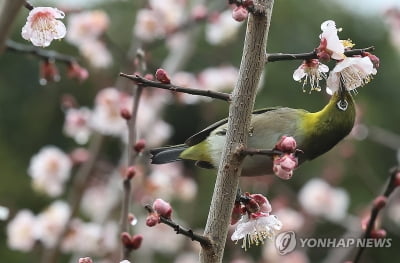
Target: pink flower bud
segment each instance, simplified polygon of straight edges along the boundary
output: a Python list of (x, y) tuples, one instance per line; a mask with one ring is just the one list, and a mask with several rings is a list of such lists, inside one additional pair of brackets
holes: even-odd
[(125, 246), (123, 247), (129, 248), (131, 245), (131, 236), (128, 232), (124, 232), (120, 234), (122, 235), (120, 236), (122, 244)]
[(150, 227), (152, 227), (159, 223), (159, 215), (154, 213), (152, 213), (148, 215), (146, 219), (146, 225)]
[(60, 80), (60, 77), (58, 69), (53, 61), (52, 61), (47, 60), (40, 64), (40, 83), (41, 85), (45, 85), (49, 82), (56, 82)]
[(158, 68), (155, 75), (157, 80), (165, 84), (170, 84), (170, 78), (165, 70), (160, 68), (159, 70)]
[(296, 141), (293, 137), (289, 136), (282, 136), (280, 140), (278, 142), (275, 147), (276, 149), (281, 151), (284, 152), (292, 153), (295, 152), (297, 145)]
[(140, 248), (143, 238), (143, 236), (141, 235), (136, 235), (131, 238), (132, 249), (136, 249), (135, 250), (139, 248)]
[(72, 79), (76, 79), (79, 81), (83, 81), (87, 79), (89, 75), (88, 71), (84, 68), (80, 66), (77, 62), (73, 62), (68, 65), (68, 67), (67, 76)]
[(376, 197), (374, 201), (373, 202), (374, 209), (375, 208), (379, 210), (383, 208), (386, 204), (387, 203), (387, 199), (386, 197), (381, 195), (381, 196)]
[(290, 179), (293, 175), (293, 170), (297, 167), (298, 161), (296, 157), (292, 154), (286, 154), (280, 157), (277, 157), (274, 159), (273, 170), (276, 175), (281, 178), (286, 180)]
[(172, 208), (170, 204), (159, 198), (155, 200), (153, 204), (153, 209), (161, 216), (165, 218), (166, 218), (170, 219), (171, 217), (172, 212)]
[(375, 55), (369, 52), (363, 52), (362, 55), (363, 57), (368, 56), (376, 69), (379, 68), (380, 64), (380, 59)]
[(129, 167), (128, 167), (125, 174), (125, 178), (129, 180), (131, 180), (136, 174), (136, 170), (135, 166), (131, 166)]
[(83, 258), (79, 258), (78, 263), (93, 263), (92, 259), (90, 257), (87, 257)]
[(137, 141), (134, 146), (134, 150), (139, 153), (143, 151), (146, 145), (146, 141), (143, 139), (141, 139)]
[(247, 9), (242, 6), (236, 6), (233, 11), (232, 14), (233, 19), (239, 22), (241, 22), (247, 19), (248, 15), (248, 13)]
[(125, 119), (126, 120), (130, 120), (132, 116), (131, 111), (126, 108), (122, 108), (120, 111), (120, 113), (121, 117)]

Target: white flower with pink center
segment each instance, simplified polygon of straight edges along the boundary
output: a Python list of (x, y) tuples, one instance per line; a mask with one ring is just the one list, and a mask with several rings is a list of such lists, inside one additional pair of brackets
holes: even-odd
[(38, 46), (46, 47), (50, 45), (53, 39), (59, 39), (63, 38), (66, 34), (66, 26), (60, 21), (56, 19), (63, 19), (65, 15), (62, 11), (55, 8), (47, 7), (36, 7), (30, 11), (29, 15), (26, 23), (22, 29), (22, 37), (27, 40), (32, 42), (33, 45)]
[(377, 72), (370, 58), (367, 56), (365, 57), (347, 57), (343, 60), (337, 63), (334, 69), (331, 71), (327, 80), (327, 93), (331, 95), (338, 91), (342, 80), (342, 83), (347, 91), (352, 91), (356, 92), (356, 88), (361, 87), (370, 82), (372, 78)]
[(126, 109), (131, 110), (133, 101), (131, 96), (123, 93), (114, 88), (110, 87), (102, 90), (97, 94), (95, 101), (95, 107), (92, 114), (90, 121), (90, 126), (95, 130), (101, 133), (106, 135), (121, 136), (127, 128), (126, 120), (121, 117), (121, 109)]
[(53, 247), (66, 224), (70, 214), (70, 207), (66, 202), (62, 201), (55, 201), (46, 209), (37, 216), (37, 222), (34, 231), (35, 237), (43, 243), (45, 247)]
[(293, 76), (293, 80), (301, 82), (302, 78), (303, 80), (304, 78), (302, 88), (304, 93), (305, 91), (305, 85), (309, 84), (311, 87), (310, 92), (315, 90), (316, 91), (320, 91), (321, 89), (319, 82), (320, 81), (327, 78), (327, 74), (325, 73), (329, 72), (329, 67), (321, 63), (316, 59), (310, 59), (312, 60), (305, 61), (294, 71)]
[(35, 243), (34, 229), (36, 221), (36, 218), (32, 212), (28, 210), (20, 210), (16, 215), (9, 223), (7, 226), (7, 241), (8, 245), (11, 249), (23, 251), (27, 252), (31, 250)]
[(266, 238), (272, 239), (275, 235), (281, 228), (282, 224), (275, 215), (269, 215), (269, 213), (258, 213), (258, 216), (254, 217), (243, 216), (239, 221), (237, 226), (234, 232), (231, 237), (232, 241), (237, 241), (243, 238), (242, 248), (246, 249), (252, 245), (256, 245), (263, 244)]
[(72, 167), (72, 163), (69, 157), (63, 152), (58, 148), (54, 146), (47, 146), (43, 148), (38, 153), (31, 158), (30, 164), (28, 169), (28, 173), (32, 178), (33, 187), (37, 190), (45, 193), (53, 197), (60, 195), (62, 193), (65, 181), (70, 177), (70, 172)]
[(86, 144), (91, 134), (91, 130), (88, 125), (89, 120), (91, 115), (91, 111), (85, 107), (83, 107), (78, 109), (74, 108), (69, 108), (66, 112), (65, 120), (64, 125), (64, 132), (67, 136), (71, 137), (79, 144)]
[(321, 179), (312, 179), (303, 186), (299, 193), (299, 201), (302, 206), (306, 211), (312, 215), (317, 216), (321, 216), (327, 219), (334, 221), (338, 221), (342, 219), (346, 216), (347, 210), (349, 203), (349, 197), (346, 191), (340, 188), (336, 188), (332, 187), (325, 181)]

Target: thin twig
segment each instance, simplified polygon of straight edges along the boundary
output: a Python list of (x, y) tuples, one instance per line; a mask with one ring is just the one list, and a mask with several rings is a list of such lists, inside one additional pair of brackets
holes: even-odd
[(70, 64), (77, 61), (75, 57), (63, 54), (60, 53), (52, 50), (44, 50), (44, 49), (29, 45), (22, 44), (11, 40), (7, 40), (6, 43), (6, 50), (11, 51), (22, 53), (31, 54), (40, 58), (47, 60), (55, 60), (59, 62), (63, 62), (67, 64)]
[(30, 2), (26, 1), (25, 2), (24, 7), (29, 10), (33, 10), (34, 8), (34, 7)]
[[(280, 53), (276, 53), (266, 54), (266, 62), (286, 61), (287, 60), (300, 60), (317, 59), (318, 57), (316, 52), (314, 49), (314, 51), (306, 53), (288, 54)], [(359, 55), (362, 55), (363, 52), (369, 52), (374, 50), (376, 48), (373, 46), (365, 48), (349, 50), (344, 52), (344, 55), (348, 57)]]
[[(390, 174), (389, 182), (388, 182), (385, 190), (382, 196), (386, 198), (388, 198), (397, 186), (396, 184), (398, 173), (400, 173), (400, 169), (399, 167), (395, 167), (391, 169)], [(363, 239), (367, 239), (367, 238), (371, 237), (371, 233), (375, 225), (375, 222), (377, 218), (379, 213), (382, 209), (382, 207), (374, 205), (371, 210), (370, 216), (367, 227), (363, 236)], [(365, 248), (364, 246), (360, 246), (357, 252), (354, 260), (353, 263), (358, 263)]]
[[(164, 217), (163, 216), (159, 216), (160, 220), (160, 223), (163, 223), (173, 228), (176, 233), (176, 234), (180, 234), (189, 237), (192, 241), (196, 241), (200, 243), (202, 247), (211, 247), (211, 240), (205, 236), (195, 233), (193, 230), (184, 228), (179, 225), (172, 220)], [(154, 213), (154, 211), (151, 205), (145, 205), (145, 209), (150, 213)]]
[(207, 97), (223, 100), (229, 102), (231, 99), (230, 94), (221, 92), (217, 92), (209, 90), (202, 90), (198, 89), (186, 88), (178, 86), (171, 84), (166, 84), (159, 82), (146, 79), (136, 74), (132, 75), (129, 75), (121, 72), (119, 75), (126, 78), (130, 79), (134, 81), (139, 85), (145, 87), (153, 87), (178, 92)]

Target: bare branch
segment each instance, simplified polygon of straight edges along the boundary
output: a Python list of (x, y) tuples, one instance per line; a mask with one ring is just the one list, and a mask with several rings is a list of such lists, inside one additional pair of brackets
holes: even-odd
[[(165, 224), (173, 228), (176, 233), (176, 234), (180, 234), (189, 237), (192, 241), (196, 241), (200, 243), (202, 247), (211, 247), (211, 240), (205, 236), (195, 233), (193, 230), (184, 228), (179, 225), (172, 220), (164, 217), (160, 215), (159, 218), (160, 218), (160, 222)], [(154, 213), (154, 211), (151, 205), (145, 205), (145, 209), (150, 213)]]
[[(398, 186), (398, 179), (400, 171), (400, 167), (395, 167), (391, 169), (390, 173), (390, 177), (387, 184), (386, 188), (382, 196), (386, 198), (388, 198), (391, 194)], [(370, 216), (367, 227), (363, 236), (363, 240), (371, 237), (371, 234), (374, 228), (376, 220), (380, 211), (382, 210), (383, 206), (374, 205), (371, 210), (370, 215)], [(357, 252), (354, 260), (353, 263), (357, 263), (359, 262), (363, 252), (365, 248), (364, 246), (360, 246)]]
[[(292, 54), (276, 53), (266, 54), (266, 62), (286, 61), (289, 60), (300, 60), (317, 59), (318, 57), (316, 51), (311, 51), (313, 52), (304, 53)], [(355, 49), (349, 50), (344, 52), (345, 55), (349, 57), (353, 56), (360, 55), (364, 52), (368, 52), (372, 51), (376, 48), (372, 46), (367, 48), (359, 49)]]
[(55, 51), (51, 50), (47, 50), (40, 48), (34, 46), (21, 44), (11, 40), (7, 40), (6, 43), (6, 48), (8, 51), (12, 51), (22, 53), (31, 54), (45, 60), (55, 60), (59, 62), (63, 62), (67, 64), (70, 64), (77, 61), (75, 57), (59, 53)]
[(21, 0), (10, 0), (6, 1), (1, 1), (0, 4), (0, 54), (3, 53), (5, 46), (6, 39), (7, 39), (13, 22), (17, 15), (19, 10), (23, 6), (25, 1)]
[(229, 102), (231, 99), (229, 94), (221, 92), (217, 92), (209, 90), (202, 90), (198, 89), (186, 88), (178, 86), (171, 84), (166, 84), (159, 82), (146, 79), (136, 74), (132, 75), (129, 75), (121, 72), (119, 75), (126, 78), (130, 79), (136, 82), (138, 86), (149, 87), (153, 87), (178, 92), (207, 97), (223, 100)]

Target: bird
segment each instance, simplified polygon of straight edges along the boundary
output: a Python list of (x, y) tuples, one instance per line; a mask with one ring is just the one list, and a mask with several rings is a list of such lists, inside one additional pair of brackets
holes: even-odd
[[(354, 99), (347, 89), (341, 88), (332, 95), (328, 103), (320, 110), (316, 112), (310, 112), (306, 110), (283, 107), (275, 107), (256, 110), (252, 113), (248, 137), (248, 148), (263, 149), (273, 149), (282, 136), (291, 136), (296, 140), (298, 149), (302, 151), (298, 156), (298, 165), (311, 160), (327, 152), (350, 133), (354, 125), (356, 112)], [(190, 137), (182, 144), (157, 148), (150, 150), (152, 164), (163, 164), (183, 160), (191, 160), (196, 161), (196, 165), (203, 168), (212, 169), (218, 168), (226, 138), (228, 118), (226, 118), (211, 125)], [(270, 156), (260, 155), (249, 155), (244, 158), (242, 165), (241, 176), (255, 176), (273, 174), (273, 161)]]

